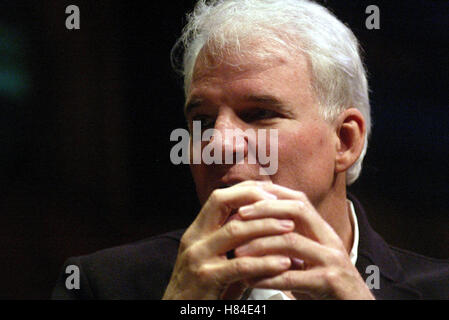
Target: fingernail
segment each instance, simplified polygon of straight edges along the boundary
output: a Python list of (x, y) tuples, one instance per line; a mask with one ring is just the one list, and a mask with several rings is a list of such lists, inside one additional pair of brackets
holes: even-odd
[(249, 246), (248, 245), (244, 245), (240, 247), (239, 247), (234, 250), (235, 254), (239, 256), (246, 254), (249, 250)]
[(293, 228), (294, 226), (294, 222), (291, 220), (281, 220), (279, 223), (282, 228), (285, 229), (289, 230)]
[(280, 257), (279, 260), (279, 264), (282, 266), (289, 266), (291, 263), (291, 261), (289, 257)]
[(253, 211), (254, 210), (254, 206), (252, 205), (248, 205), (246, 206), (240, 207), (239, 210), (239, 214), (242, 216), (246, 216), (250, 215)]

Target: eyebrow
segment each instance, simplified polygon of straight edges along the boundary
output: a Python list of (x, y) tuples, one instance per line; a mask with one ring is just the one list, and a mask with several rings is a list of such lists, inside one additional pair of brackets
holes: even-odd
[(245, 96), (245, 101), (252, 102), (250, 103), (255, 103), (267, 106), (270, 106), (271, 108), (275, 108), (284, 113), (289, 117), (293, 117), (294, 115), (290, 108), (286, 104), (276, 97), (271, 95), (251, 95), (253, 94)]
[(262, 104), (274, 106), (283, 107), (284, 105), (280, 100), (273, 96), (269, 95), (248, 95), (244, 97), (244, 100), (250, 102)]
[(203, 100), (199, 98), (196, 98), (194, 97), (185, 104), (184, 109), (184, 115), (186, 116), (194, 109), (198, 107), (202, 104)]
[[(285, 104), (280, 100), (274, 96), (270, 95), (259, 95), (249, 94), (244, 96), (242, 100), (248, 103), (254, 103), (266, 105), (280, 109), (291, 114), (291, 112), (287, 109)], [(193, 109), (201, 106), (204, 100), (198, 97), (194, 97), (187, 102), (184, 108), (184, 113), (186, 117)]]

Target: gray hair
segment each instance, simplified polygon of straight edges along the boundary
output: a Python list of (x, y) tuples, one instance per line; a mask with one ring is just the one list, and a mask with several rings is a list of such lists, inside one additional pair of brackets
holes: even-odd
[[(189, 91), (195, 63), (201, 50), (205, 47), (216, 58), (225, 57), (232, 49), (233, 54), (242, 57), (246, 55), (257, 55), (262, 57), (289, 52), (303, 53), (309, 59), (312, 75), (312, 87), (318, 99), (320, 111), (325, 120), (333, 121), (344, 109), (356, 107), (363, 115), (366, 123), (366, 131), (364, 147), (360, 157), (347, 171), (346, 181), (349, 186), (360, 176), (363, 159), (366, 153), (371, 126), (370, 107), (366, 72), (360, 56), (360, 48), (357, 40), (351, 30), (340, 21), (328, 10), (322, 6), (309, 0), (200, 0), (187, 18), (187, 24), (172, 51), (172, 62), (176, 69), (177, 52), (182, 48), (183, 58), (180, 68), (184, 78), (184, 89), (187, 97)], [(261, 39), (270, 44), (268, 48), (243, 51), (241, 44), (256, 40)]]

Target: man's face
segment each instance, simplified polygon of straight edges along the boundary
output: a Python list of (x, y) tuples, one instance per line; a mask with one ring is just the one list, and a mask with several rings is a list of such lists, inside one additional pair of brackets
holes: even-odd
[[(202, 205), (214, 189), (228, 186), (246, 180), (270, 180), (276, 184), (305, 192), (312, 204), (318, 206), (332, 186), (334, 179), (334, 170), (336, 147), (336, 129), (319, 114), (318, 101), (312, 90), (310, 67), (305, 57), (301, 55), (293, 58), (272, 58), (268, 60), (248, 59), (236, 67), (234, 59), (228, 58), (222, 63), (211, 66), (198, 58), (187, 100), (186, 115), (190, 124), (195, 120), (201, 120), (203, 129), (212, 127), (221, 133), (223, 153), (244, 148), (245, 160), (237, 164), (190, 164), (199, 199)], [(248, 145), (246, 139), (243, 144), (235, 145), (232, 137), (225, 132), (233, 129), (254, 129), (257, 133), (257, 129), (276, 129), (278, 133), (278, 169), (273, 175), (261, 175), (259, 169), (263, 166), (258, 162), (250, 165), (247, 160)], [(202, 142), (203, 149), (208, 142)]]

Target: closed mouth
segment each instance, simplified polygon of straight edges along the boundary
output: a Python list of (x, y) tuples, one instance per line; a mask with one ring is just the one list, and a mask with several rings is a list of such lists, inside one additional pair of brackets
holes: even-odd
[(231, 187), (243, 181), (236, 181), (238, 182), (229, 183), (225, 183), (218, 186), (218, 189), (221, 189)]

